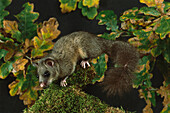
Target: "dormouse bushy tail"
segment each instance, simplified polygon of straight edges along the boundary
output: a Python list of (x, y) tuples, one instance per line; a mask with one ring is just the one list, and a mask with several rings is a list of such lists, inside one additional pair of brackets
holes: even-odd
[(110, 51), (111, 52), (107, 53), (110, 59), (110, 61), (112, 65), (110, 68), (109, 66), (105, 73), (105, 77), (102, 83), (101, 84), (103, 87), (104, 91), (107, 91), (107, 95), (113, 95), (117, 94), (121, 95), (125, 92), (127, 92), (130, 88), (131, 90), (132, 83), (132, 79), (133, 81), (134, 76), (133, 74), (138, 64), (139, 56), (139, 55), (135, 48), (133, 47), (129, 44), (125, 42), (119, 41), (113, 41), (115, 42), (110, 42), (110, 44), (108, 44)]

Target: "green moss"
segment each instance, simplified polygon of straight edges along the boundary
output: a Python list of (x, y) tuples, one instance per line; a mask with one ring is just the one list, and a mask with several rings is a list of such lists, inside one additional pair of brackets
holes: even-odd
[(41, 95), (39, 98), (32, 107), (29, 108), (24, 110), (24, 113), (115, 113), (124, 113), (124, 111), (120, 110), (117, 108), (110, 107), (106, 104), (102, 102), (101, 101), (101, 100), (96, 97), (93, 96), (85, 93), (81, 90), (82, 87), (88, 84), (92, 83), (92, 81), (96, 76), (94, 72), (91, 68), (85, 69), (83, 69), (78, 66), (74, 74), (67, 79), (68, 85), (67, 87), (63, 87), (59, 86), (56, 84), (51, 84), (49, 88), (43, 90)]
[(76, 113), (74, 112), (79, 113), (106, 113), (104, 112), (114, 113), (114, 111), (117, 113), (117, 112), (121, 113), (124, 111), (110, 107), (106, 104), (102, 102), (98, 98), (87, 94), (82, 91), (78, 88), (73, 87), (75, 86), (67, 87), (61, 87), (55, 84), (51, 84), (49, 88), (45, 89), (39, 98), (33, 106), (28, 109), (26, 109), (25, 108), (24, 113)]
[(92, 80), (97, 77), (98, 77), (92, 69), (92, 68), (83, 69), (82, 67), (78, 66), (77, 67), (75, 71), (76, 72), (72, 74), (67, 80), (68, 85), (73, 85), (77, 87), (81, 87), (80, 88), (88, 84), (92, 84)]

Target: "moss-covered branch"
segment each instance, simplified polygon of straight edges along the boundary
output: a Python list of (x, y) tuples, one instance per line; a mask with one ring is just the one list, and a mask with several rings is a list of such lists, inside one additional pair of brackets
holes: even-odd
[(39, 98), (32, 107), (29, 108), (24, 110), (24, 113), (90, 113), (122, 113), (126, 112), (117, 108), (110, 107), (99, 99), (98, 98), (91, 95), (85, 93), (78, 88), (75, 88), (75, 86), (65, 87), (61, 87), (55, 84), (52, 84), (49, 88), (45, 89)]

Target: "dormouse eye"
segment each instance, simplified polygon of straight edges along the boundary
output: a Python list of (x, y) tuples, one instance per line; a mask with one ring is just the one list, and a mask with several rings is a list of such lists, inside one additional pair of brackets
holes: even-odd
[(42, 75), (45, 77), (49, 77), (50, 76), (50, 72), (48, 71), (44, 71), (46, 72)]

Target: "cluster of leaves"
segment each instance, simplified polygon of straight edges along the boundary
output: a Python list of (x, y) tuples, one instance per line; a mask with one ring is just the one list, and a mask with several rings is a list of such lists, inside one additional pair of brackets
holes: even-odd
[[(153, 112), (151, 108), (152, 104), (155, 108), (156, 104), (155, 95), (160, 95), (165, 98), (164, 99), (163, 103), (164, 107), (162, 111), (163, 112), (167, 112), (170, 108), (169, 98), (170, 92), (169, 88), (170, 86), (170, 82), (168, 73), (169, 69), (170, 57), (170, 21), (170, 2), (164, 2), (164, 0), (140, 0), (141, 3), (145, 3), (148, 7), (143, 7), (139, 9), (135, 7), (124, 12), (120, 19), (121, 24), (120, 29), (117, 23), (117, 18), (113, 11), (108, 10), (102, 11), (101, 11), (97, 17), (99, 21), (99, 25), (106, 25), (106, 29), (111, 32), (109, 33), (105, 33), (101, 35), (100, 36), (104, 38), (114, 40), (120, 36), (124, 36), (125, 35), (133, 38), (129, 38), (128, 42), (137, 48), (137, 49), (141, 55), (141, 58), (139, 62), (139, 66), (136, 72), (136, 79), (134, 82), (134, 87), (137, 88), (141, 87), (140, 88), (139, 93), (140, 91), (140, 97), (145, 99), (147, 104), (147, 106), (142, 110), (145, 112), (149, 112), (149, 113)], [(156, 88), (152, 87), (151, 77), (155, 76), (151, 73), (153, 69), (155, 66), (158, 67), (164, 78), (163, 86), (159, 87), (161, 88)], [(159, 55), (163, 57), (163, 59), (160, 59)]]
[(59, 0), (60, 4), (61, 2), (60, 9), (61, 7), (61, 12), (64, 13), (68, 12), (75, 11), (77, 7), (77, 3), (78, 4), (78, 8), (81, 9), (82, 14), (83, 16), (87, 16), (89, 20), (90, 19), (94, 19), (97, 15), (98, 14), (97, 10), (99, 6), (99, 0)]
[(78, 113), (76, 112), (83, 113), (89, 113), (87, 112), (94, 113), (125, 113), (125, 111), (117, 108), (110, 107), (106, 104), (100, 101), (101, 100), (93, 96), (87, 94), (82, 91), (78, 88), (73, 87), (73, 86), (65, 88), (66, 87), (62, 87), (52, 84), (51, 84), (49, 88), (45, 90), (44, 91), (43, 93), (35, 103), (33, 106), (28, 109), (26, 109), (25, 108), (24, 113), (32, 113), (51, 112), (62, 113), (73, 112)]
[(0, 15), (0, 54), (0, 60), (1, 58), (0, 65), (0, 78), (3, 79), (10, 75), (16, 77), (16, 80), (9, 84), (10, 94), (12, 96), (19, 95), (19, 98), (23, 101), (25, 105), (33, 105), (38, 96), (38, 90), (41, 89), (37, 87), (38, 85), (38, 80), (36, 77), (36, 71), (35, 67), (32, 66), (32, 61), (36, 60), (39, 58), (43, 57), (46, 53), (48, 51), (52, 49), (53, 48), (53, 44), (52, 40), (57, 38), (61, 31), (57, 30), (58, 24), (58, 23), (55, 18), (51, 18), (47, 21), (46, 21), (41, 25), (34, 24), (37, 19), (39, 15), (39, 13), (33, 11), (33, 4), (27, 3), (23, 5), (24, 9), (18, 14), (14, 16), (17, 18), (18, 22), (14, 21), (5, 20), (4, 17), (8, 15), (8, 12), (4, 10), (6, 6), (8, 6), (11, 2), (11, 0), (1, 0), (0, 3), (0, 13), (3, 15)]
[[(146, 99), (147, 106), (143, 110), (146, 112), (152, 112), (151, 105), (156, 106), (155, 94), (163, 96), (164, 98), (163, 103), (164, 107), (162, 112), (167, 112), (170, 108), (169, 97), (170, 93), (169, 76), (168, 74), (170, 58), (170, 51), (169, 53), (170, 46), (169, 41), (170, 43), (170, 3), (163, 0), (140, 0), (141, 3), (145, 3), (148, 7), (136, 8), (130, 9), (124, 12), (120, 19), (121, 26), (118, 25), (117, 17), (114, 12), (109, 10), (101, 11), (96, 18), (99, 20), (99, 25), (106, 25), (106, 29), (111, 33), (105, 33), (99, 36), (106, 39), (115, 40), (121, 36), (127, 35), (132, 38), (128, 39), (129, 43), (136, 47), (141, 55), (141, 59), (139, 62), (139, 66), (136, 72), (136, 79), (134, 82), (134, 87), (139, 88), (140, 97)], [(17, 78), (9, 86), (11, 96), (19, 95), (19, 98), (24, 101), (24, 105), (32, 105), (38, 97), (38, 90), (41, 90), (38, 86), (38, 79), (35, 77), (36, 73), (36, 69), (32, 66), (32, 62), (42, 57), (47, 54), (47, 52), (53, 48), (53, 44), (52, 40), (57, 38), (60, 33), (61, 32), (57, 29), (59, 24), (55, 18), (51, 18), (42, 24), (34, 24), (40, 14), (33, 11), (33, 4), (27, 3), (23, 5), (23, 10), (18, 14), (14, 16), (18, 19), (18, 23), (15, 21), (4, 20), (4, 17), (8, 15), (8, 11), (3, 10), (11, 3), (11, 0), (0, 0), (0, 60), (0, 79), (5, 79), (9, 74)], [(82, 110), (82, 112), (86, 112), (88, 110), (92, 110), (92, 106), (96, 104), (96, 106), (93, 106), (93, 110), (97, 110), (108, 111), (102, 106), (97, 106), (97, 105), (101, 105), (99, 101), (73, 88), (58, 90), (61, 87), (56, 87), (57, 89), (51, 89), (47, 89), (39, 100), (40, 103), (35, 104), (28, 112), (33, 112), (36, 110), (41, 110), (42, 105), (45, 111), (54, 110), (62, 110), (64, 109), (69, 110)], [(93, 83), (102, 81), (104, 77), (104, 73), (107, 68), (107, 62), (108, 60), (107, 55), (103, 54), (103, 55), (93, 60), (92, 63), (94, 67), (95, 74), (90, 70), (79, 70), (67, 81), (72, 85), (79, 86), (81, 87), (89, 83), (93, 79)], [(97, 10), (99, 6), (99, 0), (59, 0), (61, 3), (60, 7), (63, 13), (74, 11), (77, 7), (82, 10), (82, 14), (90, 19), (94, 19), (97, 14)], [(151, 79), (153, 76), (152, 71), (154, 67), (158, 67), (164, 78), (163, 86), (156, 88), (152, 87)], [(73, 107), (75, 102), (79, 102), (79, 109)], [(88, 76), (97, 74), (100, 77), (94, 78)], [(62, 104), (54, 105), (57, 101)], [(158, 57), (162, 55), (163, 60)], [(68, 106), (72, 106), (70, 108), (66, 109)], [(76, 77), (82, 77), (79, 79)], [(50, 92), (54, 90), (54, 93)], [(64, 107), (63, 109), (59, 108)]]

